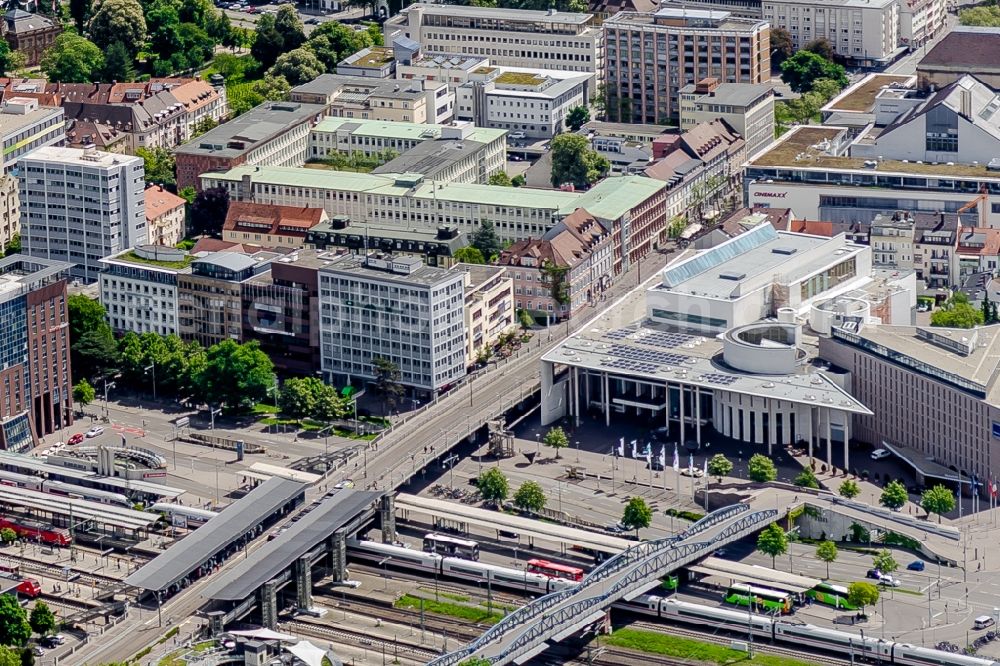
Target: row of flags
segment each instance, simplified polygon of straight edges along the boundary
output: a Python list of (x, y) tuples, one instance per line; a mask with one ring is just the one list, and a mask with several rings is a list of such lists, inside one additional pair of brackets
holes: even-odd
[[(641, 454), (638, 449), (638, 440), (633, 439), (631, 442), (631, 457), (636, 459), (645, 457), (647, 464), (651, 464), (652, 460), (652, 451), (651, 444), (647, 443)], [(611, 454), (615, 457), (625, 457), (625, 438), (621, 437), (616, 448), (613, 444)], [(674, 471), (679, 472), (680, 468), (679, 453), (676, 443), (674, 446), (672, 466)], [(662, 467), (666, 468), (666, 450), (665, 445), (661, 445), (661, 450), (658, 457), (658, 461)], [(689, 454), (689, 469), (694, 469), (694, 463), (693, 454)], [(708, 461), (706, 457), (704, 463), (704, 468), (703, 472), (707, 477), (707, 469)]]

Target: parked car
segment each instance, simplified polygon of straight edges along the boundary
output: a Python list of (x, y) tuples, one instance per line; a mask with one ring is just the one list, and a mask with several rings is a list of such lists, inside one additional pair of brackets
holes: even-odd
[(84, 440), (84, 433), (77, 433), (72, 435), (68, 440), (68, 445), (76, 445), (82, 443)]
[(509, 133), (508, 138), (514, 140), (522, 140), (526, 138), (526, 134), (522, 131), (516, 131)]
[(983, 615), (975, 618), (974, 623), (974, 629), (979, 630), (984, 629), (991, 626), (995, 624), (995, 619), (991, 616)]
[(104, 428), (100, 426), (95, 426), (86, 431), (85, 436), (87, 438), (94, 438), (99, 436), (104, 433)]
[(891, 452), (885, 449), (880, 448), (873, 451), (870, 456), (872, 460), (878, 460), (890, 457), (891, 456)]
[(681, 468), (680, 473), (681, 475), (686, 476), (697, 478), (701, 478), (704, 474), (703, 468), (695, 467), (689, 467), (685, 468)]
[(920, 560), (915, 560), (907, 565), (907, 570), (916, 571), (925, 571), (925, 565), (924, 561)]

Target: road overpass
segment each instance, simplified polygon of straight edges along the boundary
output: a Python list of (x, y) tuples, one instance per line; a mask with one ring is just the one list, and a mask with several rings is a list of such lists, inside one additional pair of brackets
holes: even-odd
[(658, 584), (661, 577), (704, 557), (717, 548), (745, 537), (780, 519), (784, 513), (774, 509), (753, 510), (749, 504), (740, 503), (711, 513), (677, 536), (635, 545), (596, 568), (577, 586), (542, 597), (510, 614), (469, 645), (432, 661), (428, 666), (454, 666), (469, 658), (486, 658), (493, 664), (523, 663), (558, 642), (603, 618), (612, 604), (633, 599)]

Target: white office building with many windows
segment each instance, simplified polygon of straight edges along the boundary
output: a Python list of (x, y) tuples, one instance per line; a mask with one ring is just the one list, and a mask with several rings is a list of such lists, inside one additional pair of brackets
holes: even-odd
[(337, 384), (376, 379), (374, 360), (385, 359), (399, 367), (401, 384), (421, 392), (434, 391), (462, 377), (466, 373), (465, 292), (466, 273), (426, 266), (416, 257), (372, 254), (368, 256), (346, 255), (331, 258), (331, 263), (319, 270), (321, 364), (324, 381)]
[(145, 214), (145, 193), (144, 164), (142, 158), (87, 149), (47, 146), (29, 153), (18, 160), (23, 253), (29, 256), (74, 263), (70, 275), (87, 283), (96, 282), (101, 270), (100, 259), (136, 245), (144, 244), (147, 239), (147, 222)]

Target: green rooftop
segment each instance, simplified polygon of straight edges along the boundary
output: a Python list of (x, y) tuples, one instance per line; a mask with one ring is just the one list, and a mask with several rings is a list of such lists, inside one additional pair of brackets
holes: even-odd
[(140, 264), (166, 269), (181, 270), (187, 268), (196, 257), (187, 254), (184, 259), (180, 261), (160, 261), (141, 257), (132, 250), (112, 258), (117, 261)]
[(543, 84), (545, 79), (530, 73), (512, 72), (504, 72), (496, 78), (496, 82), (501, 84), (537, 86)]
[(394, 60), (393, 52), (391, 48), (383, 47), (371, 47), (368, 53), (361, 55), (352, 62), (347, 64), (361, 67), (380, 67)]

